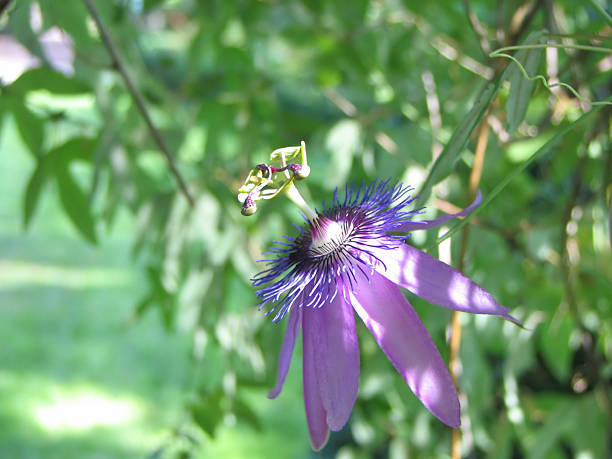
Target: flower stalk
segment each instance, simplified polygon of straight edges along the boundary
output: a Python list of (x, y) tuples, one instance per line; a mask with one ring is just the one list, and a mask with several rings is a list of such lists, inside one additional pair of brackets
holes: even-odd
[(291, 181), (285, 189), (285, 193), (288, 198), (296, 205), (303, 214), (309, 221), (313, 221), (317, 216), (316, 212), (308, 205), (293, 182)]

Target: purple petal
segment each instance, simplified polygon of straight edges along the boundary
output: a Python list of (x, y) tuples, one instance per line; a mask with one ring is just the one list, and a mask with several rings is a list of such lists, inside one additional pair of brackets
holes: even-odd
[(373, 273), (370, 288), (361, 288), (357, 293), (350, 293), (353, 307), (371, 332), (386, 355), (414, 393), (429, 410), (444, 423), (454, 428), (458, 428), (460, 424), (460, 407), (456, 390), (446, 366), (427, 331), (414, 310), (397, 286), (377, 273)]
[(378, 272), (388, 279), (429, 302), (455, 310), (473, 313), (499, 315), (521, 326), (521, 322), (508, 314), (509, 309), (497, 302), (489, 292), (454, 268), (407, 244), (401, 246), (393, 250), (375, 249), (370, 251), (380, 262), (364, 254), (360, 255), (371, 263)]
[(474, 202), (464, 210), (458, 213), (448, 215), (431, 220), (415, 221), (407, 221), (401, 226), (393, 230), (399, 232), (408, 232), (418, 230), (429, 229), (437, 227), (447, 221), (460, 216), (466, 216), (474, 210), (482, 201), (482, 194), (478, 189)]
[(303, 308), (303, 323), (304, 357), (312, 358), (322, 404), (327, 415), (327, 424), (332, 431), (337, 431), (342, 429), (348, 420), (357, 396), (360, 370), (359, 349), (355, 327), (354, 315), (352, 307), (344, 301), (342, 294), (338, 293), (333, 301), (320, 308)]
[(315, 367), (316, 358), (315, 353), (315, 349), (316, 343), (311, 340), (306, 340), (306, 334), (303, 332), (303, 383), (304, 399), (306, 416), (310, 439), (312, 446), (315, 451), (322, 449), (327, 442), (330, 434), (326, 419), (327, 416), (321, 398), (321, 393), (317, 378)]
[(268, 397), (272, 399), (276, 398), (280, 393), (290, 366), (292, 354), (293, 352), (297, 336), (301, 328), (302, 320), (302, 308), (300, 307), (294, 306), (289, 313), (289, 318), (287, 327), (278, 360), (277, 380), (274, 388), (268, 393)]

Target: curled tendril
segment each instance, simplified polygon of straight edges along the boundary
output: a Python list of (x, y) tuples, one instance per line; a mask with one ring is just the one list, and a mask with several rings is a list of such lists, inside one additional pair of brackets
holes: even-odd
[[(552, 47), (553, 48), (578, 49), (590, 51), (612, 53), (612, 48), (607, 48), (594, 46), (580, 45), (569, 45), (562, 44), (548, 43), (546, 44), (535, 44), (512, 46), (500, 48), (489, 54), (489, 57), (494, 58), (501, 57), (508, 58), (516, 64), (524, 77), (530, 81), (541, 81), (545, 88), (552, 92), (552, 88), (557, 87), (564, 87), (569, 91), (579, 100), (584, 103), (592, 106), (603, 105), (612, 105), (611, 101), (591, 101), (581, 96), (571, 85), (561, 82), (553, 83), (549, 83), (543, 75), (538, 75), (530, 76), (520, 61), (503, 51), (539, 49)], [(603, 37), (593, 37), (599, 39)]]

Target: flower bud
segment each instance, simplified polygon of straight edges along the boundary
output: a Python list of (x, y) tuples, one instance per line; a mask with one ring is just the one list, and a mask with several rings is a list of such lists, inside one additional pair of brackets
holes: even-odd
[(241, 207), (241, 214), (244, 216), (250, 216), (254, 214), (257, 210), (257, 205), (250, 193), (246, 198), (244, 202)]
[(288, 169), (293, 173), (294, 177), (296, 180), (300, 180), (304, 179), (308, 177), (310, 173), (310, 166), (303, 164), (298, 164), (294, 163), (287, 166)]

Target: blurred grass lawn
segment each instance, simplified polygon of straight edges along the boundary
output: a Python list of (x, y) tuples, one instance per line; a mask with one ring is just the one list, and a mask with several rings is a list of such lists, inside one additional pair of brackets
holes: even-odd
[[(29, 231), (23, 232), (21, 205), (26, 184), (34, 165), (33, 157), (23, 148), (11, 118), (5, 117), (0, 137), (0, 350), (0, 457), (142, 457), (154, 452), (168, 441), (171, 428), (186, 426), (187, 417), (184, 408), (194, 369), (190, 356), (190, 340), (187, 334), (165, 332), (157, 315), (151, 312), (138, 322), (130, 321), (134, 307), (144, 288), (140, 270), (132, 266), (129, 258), (132, 222), (128, 214), (120, 215), (111, 234), (101, 234), (99, 247), (92, 247), (79, 237), (61, 210), (53, 187), (43, 194)], [(264, 432), (260, 434), (241, 424), (221, 428), (215, 442), (204, 439), (202, 457), (284, 457), (309, 455), (298, 370), (293, 369), (283, 398), (269, 402), (262, 391), (256, 391), (250, 399), (264, 426)]]

